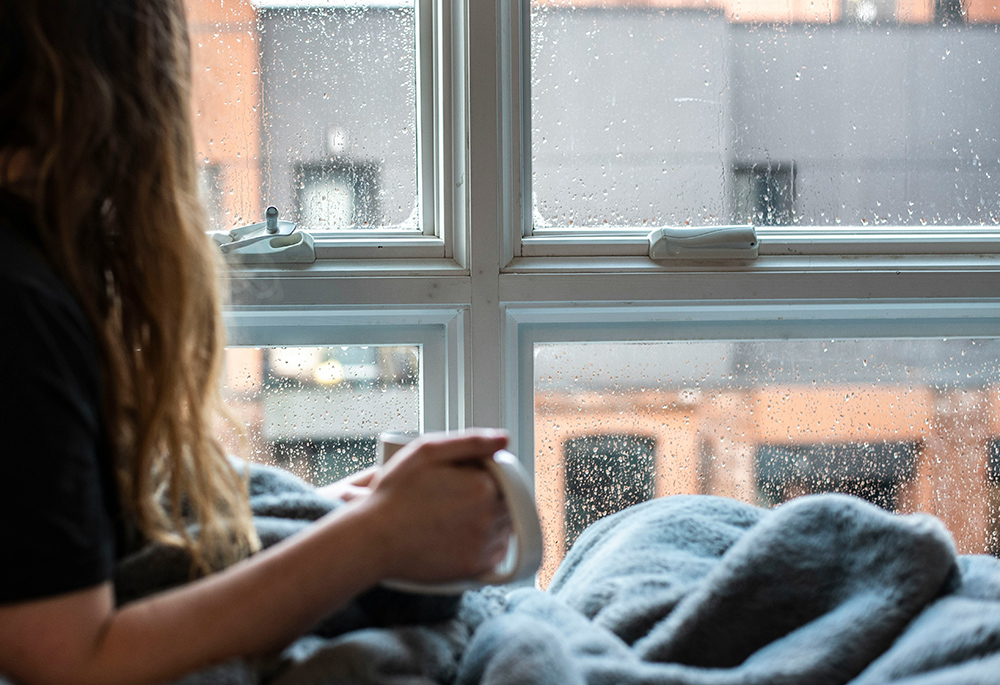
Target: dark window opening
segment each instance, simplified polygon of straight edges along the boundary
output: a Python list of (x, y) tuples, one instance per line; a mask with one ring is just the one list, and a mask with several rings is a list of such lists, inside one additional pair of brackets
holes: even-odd
[(987, 443), (987, 473), (989, 481), (992, 485), (1000, 486), (1000, 438), (994, 438)]
[(297, 167), (296, 174), (298, 221), (303, 228), (314, 230), (356, 228), (373, 228), (379, 223), (378, 172), (375, 165), (343, 161), (326, 163), (304, 164)]
[(790, 163), (769, 163), (771, 164), (738, 165), (733, 168), (733, 181), (734, 185), (732, 221), (740, 225), (747, 223), (757, 226), (774, 226), (791, 225), (794, 217), (795, 181), (794, 165)]
[(707, 440), (702, 440), (699, 445), (699, 476), (698, 480), (699, 486), (698, 493), (704, 495), (711, 495), (714, 491), (715, 483), (713, 478), (714, 466), (716, 456), (712, 444)]
[(226, 219), (226, 210), (223, 189), (223, 170), (219, 164), (206, 163), (199, 166), (198, 171), (198, 182), (200, 199), (205, 209), (205, 214), (207, 221), (207, 229), (213, 231), (226, 231), (233, 227)]
[(566, 528), (567, 548), (571, 545), (586, 527), (603, 517), (652, 498), (653, 494), (653, 471), (655, 442), (653, 438), (622, 434), (585, 435), (564, 442), (566, 473)]
[(758, 493), (762, 503), (773, 506), (800, 495), (824, 492), (836, 492), (854, 495), (890, 511), (895, 511), (902, 487), (915, 475), (919, 442), (887, 442), (883, 443), (861, 443), (802, 445), (760, 445), (756, 451)]
[(989, 530), (987, 542), (989, 554), (1000, 557), (1000, 438), (994, 438), (987, 443), (987, 479), (990, 517), (988, 522)]
[(849, 21), (861, 24), (868, 24), (883, 23), (895, 20), (896, 10), (896, 2), (892, 0), (847, 0), (845, 4), (845, 15)]
[(962, 0), (935, 0), (935, 21), (943, 25), (956, 24), (961, 24), (965, 22), (965, 11)]

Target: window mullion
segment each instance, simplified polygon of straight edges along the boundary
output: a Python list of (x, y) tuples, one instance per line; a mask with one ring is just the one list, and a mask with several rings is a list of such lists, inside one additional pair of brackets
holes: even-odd
[(435, 34), (435, 0), (416, 0), (416, 13), (415, 49), (416, 57), (416, 79), (417, 165), (418, 202), (422, 234), (432, 236), (441, 236), (436, 218), (437, 178), (435, 167), (437, 144), (435, 76), (437, 57)]
[(521, 256), (521, 238), (532, 234), (533, 226), (531, 124), (530, 31), (530, 0), (507, 0), (501, 20), (506, 19), (508, 29), (504, 34), (505, 59), (503, 63), (508, 71), (504, 75), (505, 92), (502, 116), (505, 123), (508, 155), (504, 179), (510, 184), (505, 193), (511, 202), (511, 223), (505, 235), (505, 254), (508, 263), (515, 255)]
[(505, 178), (512, 160), (506, 153), (509, 131), (503, 112), (509, 111), (504, 102), (509, 95), (509, 87), (504, 85), (510, 70), (503, 58), (508, 52), (501, 46), (509, 32), (504, 30), (509, 3), (505, 1), (499, 3), (467, 2), (468, 36), (465, 49), (468, 61), (469, 158), (471, 171), (468, 184), (471, 294), (470, 320), (468, 330), (468, 364), (471, 394), (467, 401), (471, 425), (501, 426), (512, 421), (502, 411), (505, 381), (500, 331), (499, 275), (504, 254), (504, 231), (509, 228), (512, 201)]

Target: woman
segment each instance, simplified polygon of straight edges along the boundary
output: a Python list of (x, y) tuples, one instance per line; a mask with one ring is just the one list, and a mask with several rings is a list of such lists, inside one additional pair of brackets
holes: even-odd
[[(3, 434), (9, 439), (0, 461), (0, 517), (6, 530), (0, 585), (0, 672), (20, 683), (147, 683), (161, 681), (224, 659), (279, 649), (351, 597), (386, 578), (440, 582), (478, 575), (502, 559), (509, 525), (497, 490), (483, 469), (466, 468), (462, 463), (486, 458), (505, 445), (506, 437), (492, 430), (425, 438), (398, 455), (387, 468), (344, 486), (356, 496), (306, 532), (258, 554), (243, 479), (231, 467), (208, 427), (220, 406), (217, 381), (222, 341), (215, 273), (198, 203), (190, 126), (188, 49), (181, 0), (1, 0), (0, 15), (0, 275), (5, 333)], [(204, 577), (178, 589), (116, 608), (111, 579), (116, 558), (142, 540), (185, 546)], [(192, 521), (200, 532), (195, 538), (186, 531)]]

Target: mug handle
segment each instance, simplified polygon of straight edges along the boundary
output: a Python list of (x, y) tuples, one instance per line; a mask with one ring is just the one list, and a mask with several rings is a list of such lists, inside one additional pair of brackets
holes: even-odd
[(485, 585), (502, 585), (531, 578), (540, 566), (543, 551), (541, 527), (533, 496), (530, 489), (528, 475), (514, 455), (505, 450), (499, 450), (491, 459), (484, 462), (486, 468), (496, 480), (507, 505), (513, 529), (506, 559), (493, 571), (472, 580), (438, 584), (391, 580), (383, 581), (382, 585), (391, 589), (414, 593), (450, 595), (481, 588)]

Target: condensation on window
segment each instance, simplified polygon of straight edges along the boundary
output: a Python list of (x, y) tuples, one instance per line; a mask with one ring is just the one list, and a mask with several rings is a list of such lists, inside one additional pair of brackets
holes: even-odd
[(533, 0), (530, 13), (532, 186), (535, 230), (735, 224), (802, 226), (924, 226), (996, 225), (1000, 220), (1000, 123), (995, 104), (1000, 98), (1000, 10), (995, 3), (858, 0), (819, 2), (752, 3), (739, 0), (636, 2), (632, 0)]
[(418, 431), (421, 427), (419, 347), (411, 346), (332, 346), (318, 347), (227, 348), (223, 390), (227, 405), (245, 430), (242, 438), (224, 426), (220, 433), (227, 436), (227, 448), (249, 460), (282, 467), (319, 486), (334, 482), (375, 463), (377, 434), (386, 430)]
[(225, 230), (262, 220), (265, 205), (277, 206), (282, 217), (312, 231), (347, 229), (385, 229), (418, 230), (417, 212), (416, 65), (414, 0), (391, 2), (251, 2), (247, 0), (186, 0), (192, 46), (194, 131), (197, 156), (202, 167), (201, 186), (211, 230)]
[(536, 490), (548, 547), (541, 579), (544, 584), (580, 531), (595, 520), (650, 498), (682, 494), (719, 495), (769, 508), (808, 493), (839, 492), (860, 497), (893, 512), (928, 512), (944, 520), (962, 553), (1000, 553), (1000, 370), (1000, 339), (908, 339), (904, 340), (849, 340), (536, 344), (534, 351), (534, 385)]

